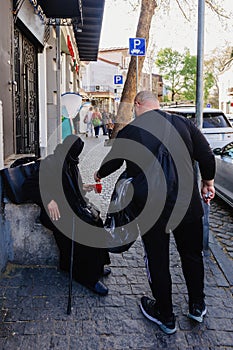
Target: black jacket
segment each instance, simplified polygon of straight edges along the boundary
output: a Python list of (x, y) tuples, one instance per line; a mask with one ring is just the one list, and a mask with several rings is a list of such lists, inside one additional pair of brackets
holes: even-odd
[[(169, 169), (162, 169), (166, 172), (167, 186), (172, 180), (173, 184), (172, 190), (168, 194), (162, 215), (167, 221), (171, 213), (177, 200), (180, 202), (175, 205), (186, 206), (184, 220), (189, 221), (194, 221), (202, 216), (203, 212), (201, 200), (197, 182), (197, 173), (195, 170), (196, 161), (199, 166), (202, 179), (209, 180), (214, 178), (215, 172), (215, 160), (214, 155), (207, 141), (199, 129), (189, 120), (177, 115), (172, 115), (159, 110), (154, 110), (145, 113), (138, 117), (119, 132), (111, 150), (103, 161), (98, 171), (99, 177), (104, 178), (121, 167), (125, 160), (128, 176), (137, 179), (148, 167), (153, 160), (154, 156), (158, 158), (161, 151), (161, 142), (165, 143), (171, 157), (173, 164)], [(144, 205), (146, 201), (147, 191), (144, 181), (142, 188), (140, 188), (140, 201), (142, 201), (144, 192)], [(190, 201), (186, 196), (191, 190)], [(157, 202), (160, 195), (157, 194)], [(135, 181), (138, 187), (139, 182)], [(134, 188), (137, 193), (138, 188)], [(153, 158), (151, 154), (148, 150), (152, 152)], [(153, 213), (153, 205), (151, 210)]]

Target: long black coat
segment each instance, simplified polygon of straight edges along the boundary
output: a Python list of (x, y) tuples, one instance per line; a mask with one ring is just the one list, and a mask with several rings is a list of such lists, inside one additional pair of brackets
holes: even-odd
[[(73, 236), (75, 240), (74, 255), (74, 265), (73, 270), (74, 278), (79, 282), (85, 284), (94, 285), (99, 279), (103, 271), (104, 265), (111, 263), (106, 249), (91, 247), (86, 244), (80, 244), (79, 235), (85, 235), (85, 231), (89, 230), (90, 226), (81, 220), (82, 218), (77, 217), (78, 207), (81, 203), (85, 204), (87, 200), (82, 189), (82, 181), (78, 167), (78, 156), (82, 151), (84, 144), (80, 138), (74, 135), (66, 137), (63, 143), (58, 145), (53, 154), (48, 156), (40, 162), (40, 170), (24, 184), (24, 189), (27, 194), (28, 199), (32, 200), (41, 207), (41, 213), (40, 218), (43, 225), (53, 231), (58, 246), (60, 251), (60, 268), (69, 271), (70, 260), (71, 242), (73, 227), (75, 223), (75, 229)], [(51, 200), (55, 200), (58, 205), (61, 217), (56, 223), (50, 219), (47, 206)], [(101, 228), (103, 225), (101, 218), (98, 222), (92, 224)]]

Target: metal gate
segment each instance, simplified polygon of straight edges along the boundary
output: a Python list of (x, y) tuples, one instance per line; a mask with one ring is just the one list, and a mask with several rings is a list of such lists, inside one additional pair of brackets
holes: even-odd
[(16, 153), (25, 154), (32, 154), (39, 155), (39, 135), (38, 96), (38, 86), (37, 63), (37, 48), (15, 27), (14, 34), (14, 55), (15, 77), (15, 82), (16, 82), (14, 95), (15, 107), (15, 124), (16, 146)]

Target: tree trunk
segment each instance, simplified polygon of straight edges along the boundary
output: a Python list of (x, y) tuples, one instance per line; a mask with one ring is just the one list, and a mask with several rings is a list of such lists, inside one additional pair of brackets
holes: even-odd
[[(123, 128), (127, 124), (131, 121), (132, 117), (132, 113), (133, 101), (135, 96), (137, 92), (136, 79), (136, 56), (131, 56), (130, 62), (127, 75), (122, 94), (121, 99), (117, 113), (116, 120), (112, 136), (114, 138), (119, 130)], [(156, 0), (141, 0), (141, 9), (137, 28), (136, 35), (137, 38), (145, 38), (147, 48), (149, 40), (149, 35), (152, 18), (157, 4)], [(138, 81), (140, 81), (141, 74), (145, 57), (146, 56), (138, 56)]]

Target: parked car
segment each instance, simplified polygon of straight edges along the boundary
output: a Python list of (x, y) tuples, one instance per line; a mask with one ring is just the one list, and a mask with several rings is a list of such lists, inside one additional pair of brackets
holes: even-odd
[[(210, 108), (204, 108), (203, 111), (203, 127), (202, 131), (209, 143), (212, 148), (222, 147), (228, 143), (233, 141), (233, 127), (230, 122), (226, 116), (221, 110)], [(195, 106), (182, 106), (179, 105), (175, 106), (164, 107), (163, 110), (167, 111), (167, 112), (180, 115), (190, 119), (195, 123), (196, 121), (196, 111)]]
[(227, 117), (231, 124), (233, 125), (233, 114), (226, 114)]
[(215, 148), (213, 151), (215, 155), (216, 163), (216, 169), (215, 184), (216, 194), (233, 207), (233, 142), (231, 142), (221, 148)]

